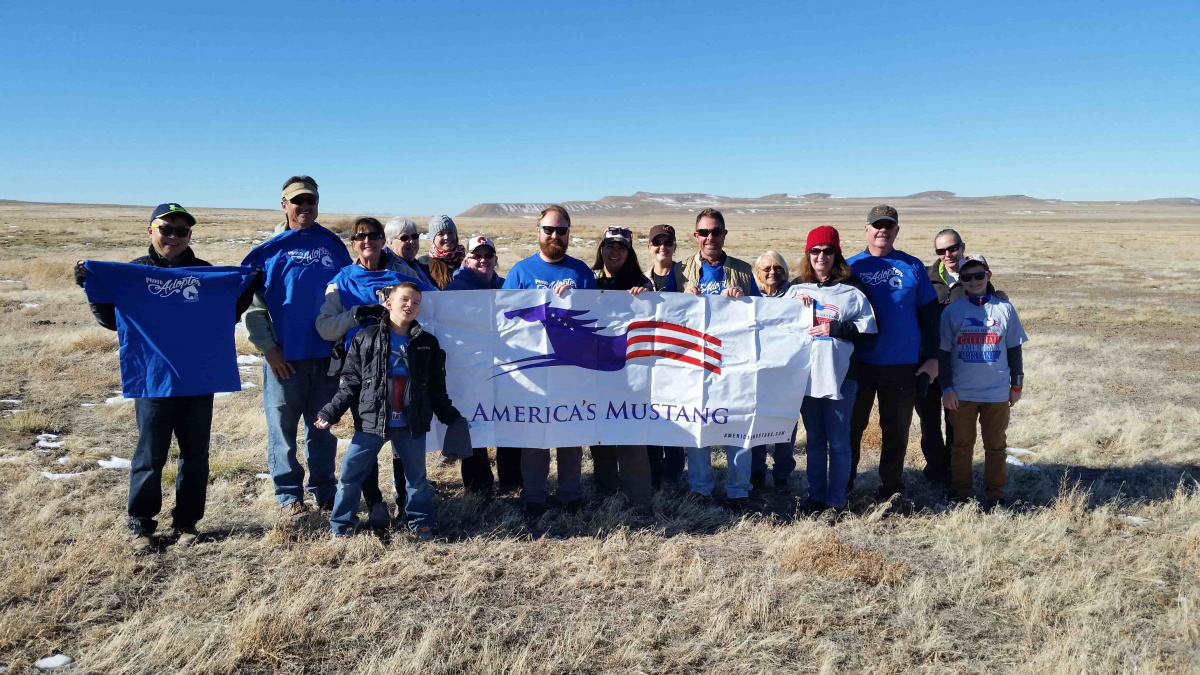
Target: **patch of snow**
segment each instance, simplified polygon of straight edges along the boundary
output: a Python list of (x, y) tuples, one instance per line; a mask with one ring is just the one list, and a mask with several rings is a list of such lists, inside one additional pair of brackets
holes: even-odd
[(1006, 452), (1013, 455), (1035, 455), (1036, 453), (1028, 449), (1008, 447), (1006, 448)]
[(53, 441), (58, 439), (60, 437), (56, 434), (48, 433), (44, 433), (37, 436), (37, 440), (42, 440)]
[(350, 444), (350, 439), (338, 439), (337, 444), (338, 447), (348, 447)]
[(73, 659), (65, 654), (58, 653), (48, 657), (41, 658), (34, 663), (35, 667), (39, 669), (46, 670), (59, 668), (73, 663)]
[(105, 405), (117, 405), (132, 402), (133, 399), (124, 397), (119, 395), (118, 396), (112, 397), (105, 399)]
[(1030, 210), (1020, 210), (1016, 211), (1007, 211), (1006, 214), (1019, 215), (1024, 215), (1033, 214), (1034, 212)]
[(13, 408), (15, 409), (11, 409), (3, 411), (6, 415), (10, 415), (22, 412), (25, 412), (25, 409), (19, 409)]
[(37, 303), (28, 302), (24, 302), (19, 305), (23, 308), (32, 308), (30, 309), (38, 308), (40, 305)]
[(1128, 523), (1135, 526), (1139, 526), (1147, 524), (1152, 520), (1148, 518), (1135, 516), (1122, 513), (1117, 515), (1118, 517)]
[(73, 478), (85, 475), (86, 472), (70, 473), (54, 473), (43, 471), (40, 475), (50, 480), (60, 480)]
[(110, 469), (126, 469), (131, 468), (131, 460), (111, 455), (109, 460), (98, 460), (97, 463), (101, 468)]
[(1036, 472), (1041, 470), (1035, 466), (1026, 463), (1011, 455), (1006, 456), (1006, 463), (1012, 466)]
[(237, 358), (237, 363), (240, 365), (250, 365), (257, 364), (262, 362), (262, 358), (258, 356), (252, 355), (239, 355)]
[(241, 382), (241, 389), (244, 390), (256, 388), (256, 384), (252, 382)]
[(1038, 213), (1043, 214), (1051, 214), (1055, 213), (1054, 211), (1042, 210), (1043, 211), (1038, 211)]
[(56, 460), (57, 463), (64, 465), (68, 463), (69, 459), (69, 457), (61, 457)]
[(258, 473), (254, 475), (258, 479), (269, 479), (271, 478), (271, 474), (267, 473)]
[(83, 403), (79, 406), (84, 408), (89, 407), (93, 407), (97, 404), (93, 403)]
[(9, 404), (16, 405), (22, 402), (20, 399), (0, 399), (0, 403), (5, 404)]
[(64, 446), (65, 442), (63, 441), (56, 441), (38, 440), (35, 447), (47, 450), (60, 448)]

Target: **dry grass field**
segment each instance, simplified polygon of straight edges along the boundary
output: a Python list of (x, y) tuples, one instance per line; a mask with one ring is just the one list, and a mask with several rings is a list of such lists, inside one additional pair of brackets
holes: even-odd
[[(1028, 332), (1025, 399), (1014, 409), (1008, 444), (1033, 451), (1010, 468), (1010, 509), (985, 514), (972, 507), (947, 511), (941, 492), (923, 480), (915, 418), (906, 479), (920, 513), (898, 518), (873, 505), (878, 434), (868, 435), (851, 517), (837, 524), (795, 516), (789, 504), (774, 500), (763, 513), (737, 517), (660, 493), (652, 526), (626, 527), (619, 499), (595, 502), (577, 516), (555, 512), (528, 524), (511, 501), (464, 498), (457, 467), (429, 466), (437, 487), (439, 539), (431, 544), (363, 535), (335, 544), (324, 525), (297, 532), (275, 526), (278, 511), (265, 472), (265, 431), (259, 387), (216, 400), (206, 536), (196, 548), (131, 558), (125, 525), (128, 470), (98, 468), (97, 460), (132, 456), (135, 434), (132, 404), (105, 404), (119, 388), (115, 335), (96, 326), (70, 273), (77, 258), (127, 261), (145, 252), (148, 207), (0, 203), (0, 510), (0, 670), (24, 674), (38, 658), (62, 652), (74, 659), (70, 672), (324, 672), (409, 673), (509, 672), (1198, 672), (1200, 663), (1200, 344), (1193, 335), (1200, 316), (1200, 207), (1183, 202), (1055, 203), (1018, 198), (932, 199), (891, 199), (902, 214), (898, 247), (929, 261), (935, 231), (955, 226), (972, 252), (989, 255), (997, 287), (1009, 292)], [(838, 226), (847, 252), (862, 248), (862, 223), (874, 200), (818, 198), (791, 209), (727, 207), (731, 253), (748, 259), (771, 247), (795, 262), (811, 226)], [(196, 208), (195, 252), (215, 264), (234, 264), (281, 219), (279, 212)], [(624, 223), (643, 238), (651, 225), (666, 221), (689, 233), (691, 209), (644, 206), (580, 212), (571, 253), (590, 261), (603, 226)], [(533, 220), (519, 212), (457, 219), (464, 235), (483, 231), (497, 238), (502, 270), (534, 250)], [(344, 230), (351, 216), (325, 215), (323, 224)], [(58, 434), (59, 447), (35, 448), (42, 433)], [(251, 366), (242, 379), (260, 385), (261, 371)], [(802, 453), (793, 487), (804, 486)], [(683, 238), (679, 257), (696, 250)], [(42, 474), (83, 474), (51, 481)]]

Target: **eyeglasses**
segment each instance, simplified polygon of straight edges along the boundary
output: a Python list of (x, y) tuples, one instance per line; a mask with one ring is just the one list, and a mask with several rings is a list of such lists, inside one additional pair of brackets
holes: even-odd
[(495, 253), (489, 252), (478, 254), (473, 253), (470, 257), (476, 260), (490, 260), (495, 257)]
[(316, 205), (318, 202), (318, 198), (311, 195), (299, 195), (289, 200), (290, 203), (294, 205)]
[(539, 226), (540, 230), (548, 235), (565, 236), (569, 235), (569, 226)]
[(986, 279), (988, 273), (985, 270), (980, 272), (970, 273), (961, 273), (959, 278), (963, 281), (978, 281)]
[(939, 256), (943, 255), (947, 253), (957, 253), (962, 247), (964, 243), (960, 242), (944, 248), (935, 248), (935, 253)]
[(403, 243), (407, 243), (411, 241), (415, 241), (419, 240), (419, 234), (402, 234), (397, 236)]
[(833, 257), (836, 253), (836, 249), (831, 247), (813, 247), (808, 252), (810, 256), (817, 257), (822, 256)]
[(708, 238), (710, 235), (715, 238), (724, 236), (728, 230), (720, 228), (708, 229), (701, 228), (695, 230), (695, 234), (702, 238)]
[(675, 240), (665, 237), (658, 237), (651, 242), (651, 246), (662, 247), (672, 246), (675, 245)]
[(368, 232), (360, 232), (351, 236), (352, 241), (376, 240), (380, 240), (384, 238), (385, 234), (377, 231), (372, 231)]
[(159, 230), (162, 236), (171, 237), (186, 238), (190, 236), (191, 228), (186, 226), (176, 226), (168, 224), (155, 224), (154, 226)]

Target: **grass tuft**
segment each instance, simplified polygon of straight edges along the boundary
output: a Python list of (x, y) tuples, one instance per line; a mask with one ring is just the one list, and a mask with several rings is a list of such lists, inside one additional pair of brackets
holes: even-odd
[(5, 417), (0, 421), (0, 425), (6, 430), (11, 432), (32, 434), (51, 433), (61, 433), (65, 430), (61, 420), (45, 412), (33, 410), (25, 410)]
[(798, 539), (791, 549), (784, 552), (781, 561), (784, 569), (793, 572), (809, 572), (834, 581), (862, 583), (874, 586), (881, 583), (894, 584), (909, 577), (911, 572), (905, 564), (887, 558), (876, 551), (856, 548), (839, 539), (832, 531), (823, 531)]

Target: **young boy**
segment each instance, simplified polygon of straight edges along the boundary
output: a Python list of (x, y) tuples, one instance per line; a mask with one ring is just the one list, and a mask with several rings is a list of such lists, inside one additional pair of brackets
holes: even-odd
[(954, 430), (954, 439), (951, 456), (951, 501), (964, 502), (972, 497), (972, 458), (976, 435), (976, 421), (980, 426), (985, 453), (986, 509), (1005, 504), (1007, 430), (1010, 408), (1020, 400), (1023, 381), (1021, 346), (1027, 338), (1014, 307), (987, 292), (991, 276), (988, 262), (981, 256), (967, 258), (960, 266), (960, 281), (964, 284), (966, 296), (947, 305), (941, 317), (939, 361), (939, 380), (943, 393), (943, 406), (949, 410)]
[(341, 539), (355, 531), (362, 483), (370, 472), (384, 443), (391, 441), (394, 456), (402, 460), (407, 494), (406, 512), (409, 527), (419, 541), (433, 540), (434, 506), (426, 475), (425, 434), (430, 430), (433, 415), (448, 426), (461, 416), (446, 393), (445, 354), (432, 334), (423, 331), (415, 319), (419, 311), (422, 293), (415, 283), (405, 282), (382, 291), (388, 313), (386, 323), (364, 328), (353, 338), (349, 347), (339, 390), (333, 399), (319, 413), (318, 428), (327, 428), (338, 421), (350, 405), (356, 405), (355, 433), (341, 466), (341, 475), (330, 520), (335, 539)]

